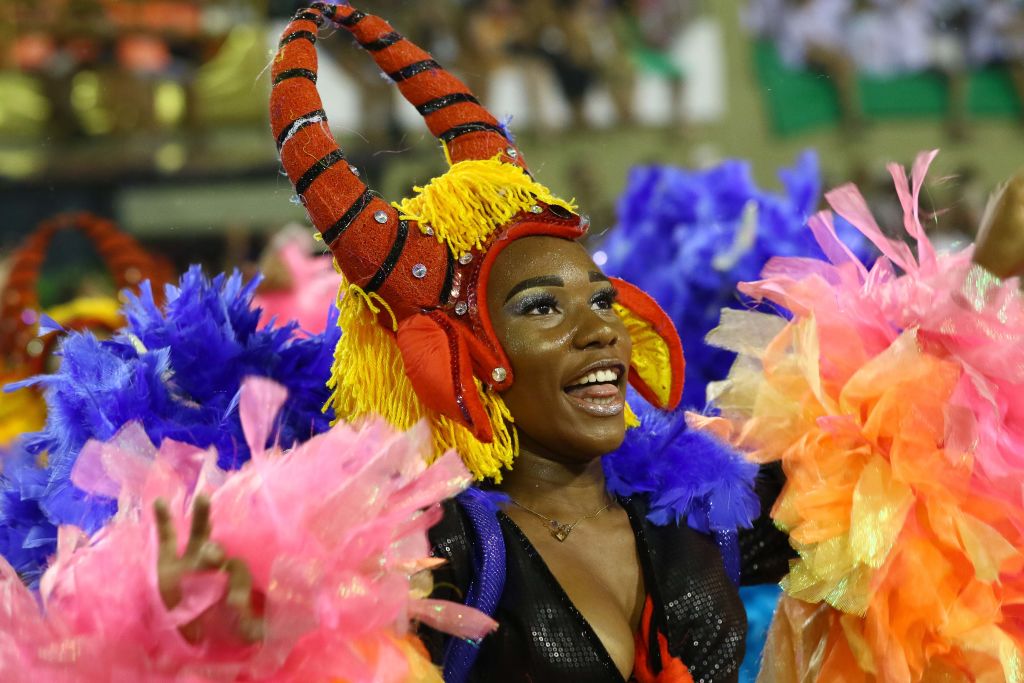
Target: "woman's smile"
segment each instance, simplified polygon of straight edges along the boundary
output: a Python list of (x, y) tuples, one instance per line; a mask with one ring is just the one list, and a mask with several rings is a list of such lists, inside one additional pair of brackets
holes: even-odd
[(610, 417), (618, 415), (625, 409), (625, 369), (618, 359), (607, 359), (590, 364), (565, 385), (563, 391), (571, 405), (591, 415), (599, 417)]

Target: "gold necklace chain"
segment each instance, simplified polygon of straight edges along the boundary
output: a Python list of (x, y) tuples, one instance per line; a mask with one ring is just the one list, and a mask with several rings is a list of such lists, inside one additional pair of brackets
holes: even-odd
[(542, 514), (523, 505), (510, 497), (509, 500), (516, 506), (546, 522), (546, 527), (553, 537), (560, 542), (564, 542), (575, 527), (583, 521), (597, 517), (612, 506), (614, 500), (609, 501), (605, 506), (595, 512), (584, 516), (571, 523), (560, 523), (555, 519)]

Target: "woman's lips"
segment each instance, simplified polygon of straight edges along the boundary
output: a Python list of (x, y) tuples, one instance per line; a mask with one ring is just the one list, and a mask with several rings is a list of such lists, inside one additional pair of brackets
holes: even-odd
[(575, 387), (565, 390), (570, 402), (579, 408), (592, 415), (602, 417), (619, 415), (623, 410), (625, 402), (617, 385), (608, 383), (601, 383)]

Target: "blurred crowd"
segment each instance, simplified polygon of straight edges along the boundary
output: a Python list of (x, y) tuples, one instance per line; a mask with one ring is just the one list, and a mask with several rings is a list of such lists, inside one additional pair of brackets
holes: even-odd
[(847, 124), (853, 127), (859, 125), (860, 112), (854, 78), (859, 74), (887, 77), (926, 72), (941, 74), (949, 83), (951, 124), (953, 134), (962, 135), (966, 116), (967, 74), (973, 70), (996, 65), (1008, 67), (1018, 95), (1024, 103), (1024, 3), (1019, 0), (751, 0), (748, 9), (749, 22), (756, 33), (774, 42), (782, 59), (791, 67), (821, 70), (834, 78)]
[(1024, 58), (1024, 4), (1018, 0), (751, 0), (750, 17), (757, 32), (775, 41), (784, 60), (792, 66), (814, 65), (816, 52), (825, 49), (843, 53), (851, 59), (860, 71), (873, 75), (885, 76), (965, 65), (976, 67), (1017, 62)]
[[(157, 81), (177, 83), (184, 89), (184, 121), (198, 125), (193, 87), (197, 68), (217, 53), (232, 25), (240, 21), (251, 21), (259, 0), (230, 0), (222, 3), (202, 0), (54, 0), (43, 4), (29, 0), (5, 0), (0, 5), (0, 68), (28, 75), (38, 83), (49, 106), (49, 129), (55, 136), (66, 137), (95, 132), (120, 132), (124, 129), (152, 128), (157, 122), (153, 90)], [(74, 110), (83, 108), (86, 90), (80, 87), (84, 73), (96, 84), (92, 91), (104, 90), (106, 101), (117, 109), (108, 128), (93, 132)]]
[[(607, 92), (613, 104), (617, 123), (628, 124), (635, 118), (635, 80), (641, 71), (653, 72), (672, 85), (673, 121), (682, 121), (683, 70), (672, 55), (673, 45), (696, 10), (695, 0), (435, 0), (431, 2), (402, 2), (398, 0), (367, 0), (359, 6), (387, 18), (391, 23), (464, 79), (473, 91), (486, 98), (496, 72), (505, 68), (522, 74), (521, 96), (528, 111), (537, 113), (545, 108), (540, 101), (552, 83), (568, 107), (571, 126), (578, 128), (590, 125), (584, 113), (587, 97), (599, 88)], [(377, 69), (367, 60), (349, 58), (344, 41), (324, 41), (322, 48), (336, 53), (338, 64), (359, 82), (369, 127), (395, 123), (392, 89), (380, 80)], [(536, 114), (525, 124), (540, 127), (546, 122)]]
[[(193, 87), (198, 69), (215, 55), (233, 26), (289, 16), (303, 3), (292, 0), (57, 0), (43, 4), (25, 0), (4, 0), (0, 5), (0, 70), (17, 71), (36, 80), (48, 104), (52, 132), (61, 136), (152, 127), (156, 116), (152, 110), (153, 86), (157, 81), (178, 83), (185, 91), (185, 126), (198, 126)], [(431, 52), (485, 97), (495, 71), (508, 67), (521, 74), (526, 109), (537, 112), (542, 93), (555, 89), (567, 105), (572, 126), (585, 126), (584, 106), (588, 96), (600, 88), (611, 96), (617, 123), (630, 123), (635, 115), (635, 76), (642, 70), (657, 73), (673, 86), (674, 119), (680, 119), (684, 71), (670, 53), (685, 24), (695, 11), (696, 0), (433, 0), (429, 2), (366, 0), (360, 6), (384, 17)], [(392, 92), (370, 61), (347, 54), (352, 41), (329, 40), (320, 45), (356, 81), (360, 91), (368, 129), (396, 127)], [(75, 79), (83, 72), (98, 80), (118, 111), (113, 125), (102, 131), (82, 130), (81, 116), (75, 116)]]

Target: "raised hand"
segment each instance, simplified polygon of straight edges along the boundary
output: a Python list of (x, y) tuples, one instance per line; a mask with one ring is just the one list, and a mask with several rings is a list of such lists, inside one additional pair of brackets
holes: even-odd
[[(183, 554), (179, 556), (177, 534), (165, 502), (158, 499), (154, 504), (158, 538), (158, 553), (157, 566), (158, 586), (163, 604), (170, 610), (177, 606), (183, 599), (183, 578), (191, 573), (209, 571), (224, 571), (228, 577), (228, 589), (222, 602), (235, 615), (235, 631), (244, 641), (253, 642), (260, 640), (263, 634), (263, 622), (253, 609), (252, 575), (244, 561), (238, 558), (228, 558), (220, 544), (210, 539), (210, 499), (201, 495), (195, 498), (189, 537)], [(179, 629), (189, 642), (198, 642), (204, 638), (203, 614)]]
[(1024, 274), (1024, 171), (1020, 171), (1008, 181), (996, 194), (990, 202), (975, 242), (974, 261), (1001, 278)]

